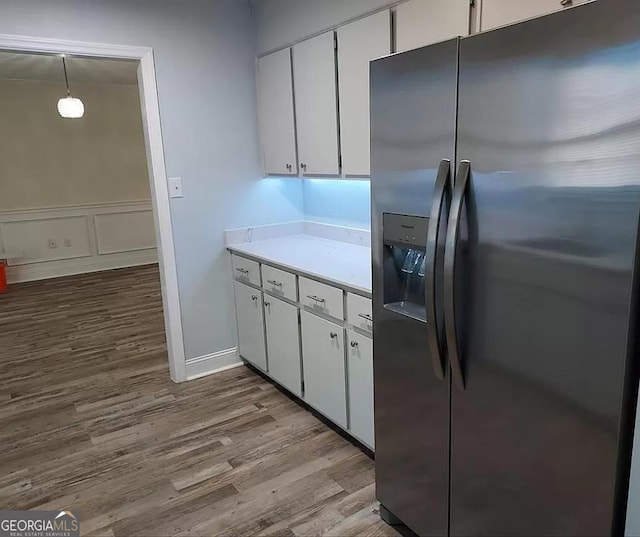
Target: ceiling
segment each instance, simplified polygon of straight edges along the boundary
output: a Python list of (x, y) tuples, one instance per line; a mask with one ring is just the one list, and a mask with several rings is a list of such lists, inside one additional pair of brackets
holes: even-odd
[[(74, 82), (95, 83), (103, 83), (137, 85), (137, 61), (102, 59), (66, 56), (66, 61), (69, 80), (71, 87)], [(42, 80), (64, 82), (64, 75), (61, 57), (57, 55), (41, 55), (6, 52), (0, 52), (0, 79)]]

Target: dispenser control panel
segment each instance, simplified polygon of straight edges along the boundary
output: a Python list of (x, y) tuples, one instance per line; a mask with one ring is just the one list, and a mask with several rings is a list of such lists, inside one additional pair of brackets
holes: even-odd
[(383, 213), (383, 237), (385, 243), (390, 244), (413, 246), (420, 248), (424, 248), (427, 240), (428, 218), (417, 216), (388, 213)]

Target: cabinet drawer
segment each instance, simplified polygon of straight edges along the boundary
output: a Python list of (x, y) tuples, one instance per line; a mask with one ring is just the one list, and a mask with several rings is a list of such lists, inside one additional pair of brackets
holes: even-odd
[(297, 303), (297, 284), (295, 275), (267, 265), (262, 265), (261, 270), (262, 276), (263, 288), (276, 296), (282, 297)]
[(258, 286), (260, 286), (260, 276), (259, 263), (255, 261), (232, 254), (233, 276), (236, 280)]
[(371, 333), (373, 328), (372, 320), (372, 304), (371, 299), (351, 293), (347, 293), (347, 317), (348, 323), (352, 326)]
[(299, 280), (300, 292), (300, 303), (310, 311), (320, 313), (342, 320), (344, 319), (343, 291), (342, 290), (301, 276)]

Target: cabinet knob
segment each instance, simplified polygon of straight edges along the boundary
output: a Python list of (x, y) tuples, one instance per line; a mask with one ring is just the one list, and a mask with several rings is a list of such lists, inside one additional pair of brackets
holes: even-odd
[(350, 345), (352, 348), (356, 348), (358, 346), (358, 342), (356, 341), (352, 341), (351, 340)]
[(264, 303), (265, 307), (270, 307), (270, 302), (266, 302)]
[(338, 337), (338, 334), (334, 332), (331, 332), (330, 335), (331, 339), (334, 339)]
[(286, 169), (289, 171), (293, 170), (292, 169), (292, 165), (289, 163), (286, 164)]
[(257, 301), (258, 297), (256, 295), (252, 295), (252, 297), (251, 297), (253, 301)]
[(303, 170), (306, 171), (307, 166), (306, 163), (301, 163), (300, 165)]

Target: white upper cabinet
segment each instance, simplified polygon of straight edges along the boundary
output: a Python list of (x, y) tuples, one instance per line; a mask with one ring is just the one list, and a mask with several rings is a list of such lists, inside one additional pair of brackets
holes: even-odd
[(293, 93), (290, 49), (285, 49), (258, 59), (257, 68), (257, 84), (259, 127), (265, 174), (298, 175), (296, 150)]
[[(398, 5), (396, 9), (396, 52), (402, 52), (456, 37), (468, 35), (469, 29), (470, 0), (409, 0), (408, 2)], [(535, 3), (539, 0), (521, 0)], [(513, 0), (503, 0), (507, 3)]]
[(334, 46), (334, 32), (330, 31), (293, 46), (294, 87), (295, 91), (295, 109), (298, 140), (299, 161), (302, 174), (313, 175), (339, 175), (338, 128), (335, 51)]
[(370, 172), (369, 111), (369, 61), (390, 53), (391, 35), (390, 12), (385, 11), (341, 27), (337, 30), (338, 44), (338, 79), (340, 110), (340, 123), (342, 162), (342, 172), (347, 175), (357, 175), (368, 176)]
[(565, 2), (558, 0), (481, 0), (481, 30), (486, 30), (514, 23), (544, 15), (586, 2), (587, 0), (576, 0)]

